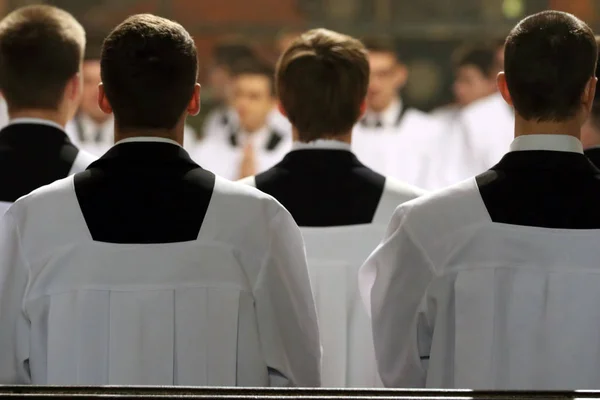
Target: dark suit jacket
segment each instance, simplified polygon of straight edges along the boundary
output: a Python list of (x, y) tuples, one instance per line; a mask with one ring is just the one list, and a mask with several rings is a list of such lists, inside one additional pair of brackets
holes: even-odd
[(53, 126), (33, 123), (19, 123), (6, 126), (0, 132), (0, 201), (12, 202), (38, 188), (68, 176), (80, 154), (79, 149), (72, 144), (64, 131)]

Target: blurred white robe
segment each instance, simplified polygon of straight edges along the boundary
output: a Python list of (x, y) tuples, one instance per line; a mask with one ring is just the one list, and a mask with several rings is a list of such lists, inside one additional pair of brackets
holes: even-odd
[(352, 149), (362, 163), (382, 175), (426, 189), (431, 189), (429, 170), (431, 159), (435, 154), (438, 128), (434, 121), (426, 114), (415, 109), (409, 109), (403, 110), (401, 102), (395, 102), (381, 114), (382, 127), (373, 127), (368, 115), (354, 127), (352, 138)]

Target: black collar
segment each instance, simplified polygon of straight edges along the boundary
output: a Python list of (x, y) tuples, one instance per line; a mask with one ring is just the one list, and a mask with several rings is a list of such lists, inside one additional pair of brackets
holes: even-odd
[(523, 170), (548, 170), (560, 172), (568, 171), (589, 172), (595, 174), (600, 174), (600, 171), (591, 163), (587, 157), (580, 153), (556, 151), (547, 151), (541, 150), (539, 151), (511, 151), (504, 156), (497, 165), (491, 168), (493, 170), (512, 170), (516, 169)]
[(48, 146), (61, 146), (67, 144), (72, 144), (65, 131), (56, 127), (44, 124), (32, 123), (17, 123), (9, 124), (0, 131), (0, 143), (11, 146), (25, 146), (37, 149), (43, 149)]
[[(397, 128), (398, 127), (399, 127), (403, 120), (407, 111), (410, 109), (407, 107), (402, 106), (397, 116), (393, 126)], [(367, 122), (367, 118), (363, 118), (360, 122), (363, 127), (373, 127), (372, 125)]]
[(115, 145), (99, 159), (88, 167), (88, 169), (99, 167), (101, 168), (108, 164), (112, 165), (117, 164), (121, 166), (132, 165), (138, 165), (146, 167), (158, 167), (167, 163), (182, 163), (187, 164), (193, 167), (199, 167), (191, 158), (187, 152), (181, 147), (173, 144), (160, 142), (129, 142)]

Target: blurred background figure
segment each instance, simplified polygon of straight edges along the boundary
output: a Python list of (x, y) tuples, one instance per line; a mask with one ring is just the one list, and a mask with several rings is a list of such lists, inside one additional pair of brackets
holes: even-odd
[(498, 63), (497, 49), (489, 45), (482, 45), (463, 47), (457, 53), (454, 65), (456, 75), (453, 87), (453, 91), (458, 107), (464, 107), (478, 100), (493, 94), (497, 92), (496, 77), (500, 69)]
[[(485, 99), (489, 98), (497, 92), (496, 76), (501, 69), (497, 43), (466, 43), (457, 49), (453, 56), (454, 81), (452, 86), (454, 99), (453, 103), (433, 111), (431, 115), (437, 123), (437, 152), (431, 159), (428, 178), (428, 186), (432, 189), (438, 189), (459, 182), (480, 172), (487, 162), (481, 160), (470, 131), (464, 117), (465, 109), (468, 117), (474, 112), (469, 112), (469, 106)], [(474, 117), (473, 124), (479, 124), (479, 110)], [(488, 114), (489, 121), (494, 121), (494, 117)]]
[(104, 154), (114, 143), (114, 135), (113, 131), (114, 119), (112, 114), (106, 114), (98, 107), (98, 87), (101, 82), (100, 69), (100, 54), (98, 52), (92, 56), (89, 51), (82, 66), (83, 86), (83, 90), (81, 104), (77, 114), (73, 120), (67, 125), (67, 132), (72, 142), (89, 152), (97, 156)]
[(271, 167), (281, 160), (291, 147), (291, 135), (283, 133), (273, 126), (272, 117), (276, 104), (274, 81), (274, 71), (272, 67), (257, 60), (247, 60), (246, 62), (238, 64), (232, 72), (232, 106), (237, 116), (237, 124), (228, 124), (220, 134), (207, 137), (198, 147), (196, 157), (202, 165), (219, 175), (228, 179), (235, 180), (257, 174)]
[(367, 49), (370, 68), (370, 79), (366, 102), (367, 109), (363, 118), (356, 126), (353, 132), (353, 149), (361, 161), (379, 173), (412, 184), (423, 187), (427, 186), (423, 179), (427, 165), (426, 148), (434, 130), (427, 115), (420, 111), (407, 107), (399, 93), (408, 81), (408, 71), (406, 65), (399, 59), (394, 43), (388, 38), (368, 38), (363, 41)]
[[(474, 41), (490, 44), (495, 54), (497, 68), (502, 70), (504, 38), (517, 21), (526, 15), (550, 8), (571, 12), (598, 29), (598, 3), (592, 0), (465, 0), (454, 2), (446, 0), (422, 0), (418, 2), (381, 0), (263, 0), (241, 4), (236, 0), (221, 0), (207, 3), (189, 0), (150, 2), (142, 0), (121, 2), (106, 0), (48, 0), (44, 2), (67, 9), (81, 21), (93, 45), (88, 60), (98, 57), (92, 54), (104, 37), (97, 32), (107, 32), (130, 14), (148, 12), (178, 21), (191, 32), (198, 48), (200, 64), (199, 81), (202, 86), (202, 108), (199, 116), (189, 119), (186, 131), (186, 147), (197, 162), (202, 138), (227, 137), (232, 130), (240, 130), (238, 116), (232, 104), (232, 72), (236, 64), (258, 59), (274, 68), (278, 57), (303, 31), (315, 26), (329, 28), (359, 38), (375, 35), (384, 41), (383, 49), (372, 48), (373, 80), (368, 98), (369, 110), (355, 129), (354, 150), (364, 163), (380, 172), (429, 189), (437, 189), (478, 173), (494, 164), (506, 152), (514, 119), (511, 111), (495, 93), (473, 102), (490, 88), (472, 67), (460, 68), (458, 80), (455, 85), (457, 50)], [(77, 120), (68, 125), (70, 137), (77, 143), (83, 136), (83, 146), (100, 155), (110, 142), (110, 121), (94, 121), (94, 94), (85, 97)], [(291, 125), (275, 106), (269, 116), (269, 126), (286, 137), (291, 137)], [(0, 0), (0, 15), (18, 7), (43, 0)], [(473, 95), (469, 90), (473, 82), (486, 84), (475, 88), (486, 89)], [(2, 126), (2, 103), (0, 99), (0, 126)], [(386, 76), (386, 62), (393, 66)], [(77, 121), (81, 127), (82, 135), (78, 134)]]
[(208, 105), (211, 109), (206, 118), (202, 130), (202, 134), (203, 138), (214, 136), (222, 136), (231, 129), (237, 125), (237, 115), (232, 104), (232, 71), (239, 62), (243, 63), (256, 58), (251, 46), (242, 41), (238, 40), (219, 42), (212, 51), (213, 63), (208, 74), (208, 89), (210, 92), (211, 104)]

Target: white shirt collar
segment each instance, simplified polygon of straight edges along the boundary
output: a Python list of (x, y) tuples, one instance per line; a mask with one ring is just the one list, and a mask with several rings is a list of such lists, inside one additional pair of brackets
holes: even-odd
[(57, 123), (53, 121), (39, 118), (29, 118), (23, 117), (25, 118), (17, 118), (9, 120), (9, 125), (20, 124), (36, 124), (50, 126), (62, 130), (60, 131), (65, 131), (65, 128)]
[(252, 133), (248, 133), (244, 130), (240, 130), (237, 134), (238, 142), (238, 146), (243, 148), (249, 141), (253, 144), (254, 148), (258, 150), (264, 148), (269, 140), (271, 135), (271, 131), (270, 126), (266, 125), (258, 130)]
[(181, 145), (177, 142), (171, 139), (159, 137), (149, 137), (142, 136), (138, 137), (132, 137), (123, 139), (114, 144), (116, 145), (125, 143), (146, 142), (151, 142), (166, 143), (175, 145), (181, 147)]
[(384, 127), (388, 127), (393, 126), (397, 123), (399, 116), (403, 106), (403, 102), (400, 98), (396, 98), (383, 112), (377, 113), (372, 111), (368, 111), (365, 117), (368, 121), (372, 123), (379, 119)]
[(538, 134), (534, 135), (526, 135), (517, 137), (512, 143), (510, 147), (510, 151), (537, 151), (541, 150), (546, 151), (557, 151), (579, 153), (583, 154), (583, 147), (581, 141), (573, 136), (552, 134)]
[(100, 131), (102, 136), (101, 139), (102, 142), (106, 141), (111, 142), (113, 141), (114, 117), (110, 116), (107, 120), (100, 124), (96, 123), (90, 116), (84, 113), (82, 113), (77, 117), (80, 124), (80, 128), (84, 131), (80, 133), (84, 136), (85, 140), (91, 141), (95, 141), (97, 133)]
[(298, 142), (294, 142), (292, 149), (293, 151), (298, 150), (334, 150), (351, 151), (351, 145), (347, 143), (335, 140), (319, 139), (308, 143)]

